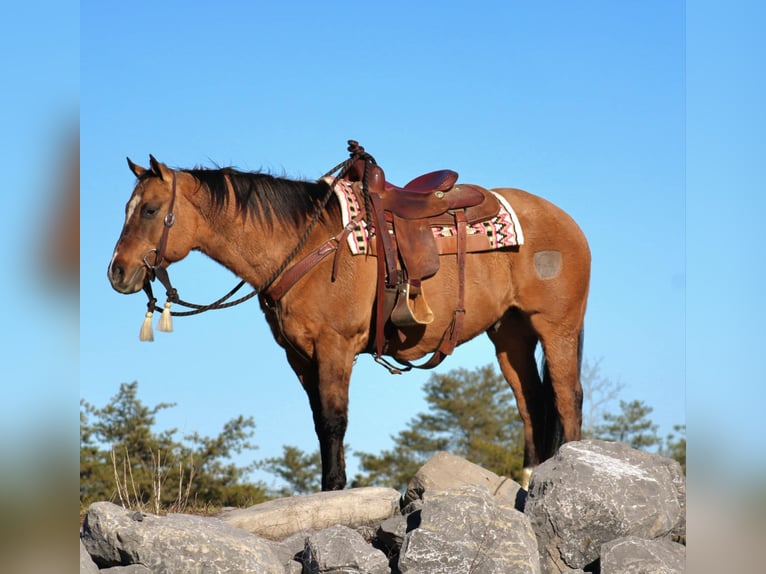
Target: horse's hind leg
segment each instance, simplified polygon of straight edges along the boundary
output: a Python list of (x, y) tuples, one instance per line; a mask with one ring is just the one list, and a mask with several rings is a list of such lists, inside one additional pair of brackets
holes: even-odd
[[(547, 438), (544, 450), (541, 454), (543, 460), (555, 454), (560, 442), (576, 441), (581, 439), (583, 393), (580, 380), (580, 374), (582, 354), (582, 325), (571, 326), (567, 324), (550, 321), (541, 315), (532, 315), (531, 320), (532, 324), (539, 336), (544, 351), (546, 372), (543, 383), (551, 386), (559, 420), (548, 423), (546, 428)], [(559, 441), (557, 430), (552, 423), (560, 423), (562, 436)]]
[(496, 325), (487, 332), (495, 346), (498, 363), (505, 378), (513, 390), (521, 419), (524, 426), (524, 470), (520, 485), (526, 490), (531, 473), (531, 469), (541, 461), (541, 450), (544, 446), (542, 441), (544, 436), (545, 402), (544, 392), (535, 359), (535, 350), (538, 340), (536, 335), (525, 318), (515, 309), (511, 309)]

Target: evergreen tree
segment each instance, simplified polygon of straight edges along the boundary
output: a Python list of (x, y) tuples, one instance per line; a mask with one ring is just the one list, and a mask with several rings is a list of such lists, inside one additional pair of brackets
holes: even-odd
[[(681, 466), (685, 475), (686, 473), (686, 425), (674, 425), (673, 432), (668, 434), (663, 447), (660, 452), (665, 456), (676, 460)], [(681, 435), (677, 437), (675, 433), (679, 433)]]
[(152, 408), (143, 405), (137, 397), (138, 382), (120, 384), (119, 391), (104, 408), (98, 408), (81, 399), (80, 423), (80, 491), (82, 503), (97, 500), (119, 500), (118, 479), (125, 487), (129, 485), (133, 496), (146, 502), (151, 491), (153, 466), (152, 458), (172, 450), (172, 436), (175, 430), (166, 431), (158, 435), (151, 433), (157, 413), (175, 405), (170, 403), (161, 403)]
[(285, 482), (287, 486), (281, 488), (273, 494), (277, 496), (288, 496), (312, 493), (321, 489), (321, 457), (318, 449), (311, 456), (295, 446), (283, 445), (283, 456), (268, 458), (259, 462), (257, 467), (277, 476)]
[(137, 507), (148, 505), (155, 512), (167, 508), (181, 511), (188, 502), (198, 505), (243, 505), (265, 500), (265, 487), (246, 483), (244, 479), (251, 466), (239, 467), (229, 461), (232, 454), (254, 448), (249, 441), (255, 426), (252, 418), (239, 417), (227, 423), (218, 437), (204, 437), (195, 433), (180, 441), (175, 436), (177, 431), (173, 429), (157, 433), (152, 431), (157, 413), (175, 405), (170, 403), (161, 403), (151, 408), (143, 404), (137, 396), (138, 382), (121, 384), (118, 392), (105, 407), (97, 408), (82, 399), (80, 415), (80, 498), (83, 505), (99, 500), (109, 500)]
[(648, 418), (653, 409), (641, 401), (636, 400), (629, 402), (620, 400), (620, 414), (609, 413), (603, 414), (604, 424), (597, 426), (595, 430), (596, 438), (621, 442), (629, 444), (633, 448), (645, 450), (661, 445), (661, 440), (656, 433), (658, 426)]

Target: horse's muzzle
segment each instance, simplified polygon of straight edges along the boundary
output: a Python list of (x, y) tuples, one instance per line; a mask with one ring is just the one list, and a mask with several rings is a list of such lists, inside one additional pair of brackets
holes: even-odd
[(142, 289), (144, 282), (147, 268), (142, 265), (137, 266), (132, 272), (127, 271), (119, 262), (113, 261), (108, 270), (108, 278), (113, 288), (117, 291), (123, 294), (130, 294), (135, 293)]

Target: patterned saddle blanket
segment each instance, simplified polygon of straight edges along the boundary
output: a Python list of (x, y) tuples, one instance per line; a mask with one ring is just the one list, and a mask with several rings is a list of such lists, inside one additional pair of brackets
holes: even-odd
[[(503, 196), (490, 191), (489, 193), (497, 200), (500, 208), (494, 217), (467, 225), (466, 252), (478, 252), (523, 245), (524, 241), (522, 227), (514, 210)], [(338, 180), (335, 186), (335, 193), (341, 207), (344, 226), (351, 224), (352, 232), (348, 235), (347, 242), (352, 255), (369, 254), (374, 255), (374, 242), (370, 241), (373, 236), (362, 217), (363, 209), (359, 203), (358, 195), (354, 190), (354, 184), (347, 180)], [(456, 253), (457, 231), (455, 226), (434, 220), (431, 228), (439, 254)], [(325, 178), (328, 184), (332, 184), (332, 178)], [(394, 233), (389, 225), (388, 233)]]

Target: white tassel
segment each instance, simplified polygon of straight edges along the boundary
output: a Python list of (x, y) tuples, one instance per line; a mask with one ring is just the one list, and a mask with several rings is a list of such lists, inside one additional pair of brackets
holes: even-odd
[(164, 307), (160, 319), (158, 323), (158, 327), (159, 331), (164, 332), (173, 332), (172, 318), (170, 312), (171, 303), (168, 300), (164, 305)]
[(139, 339), (141, 341), (153, 341), (152, 317), (153, 313), (152, 311), (147, 311), (143, 322), (140, 330)]

